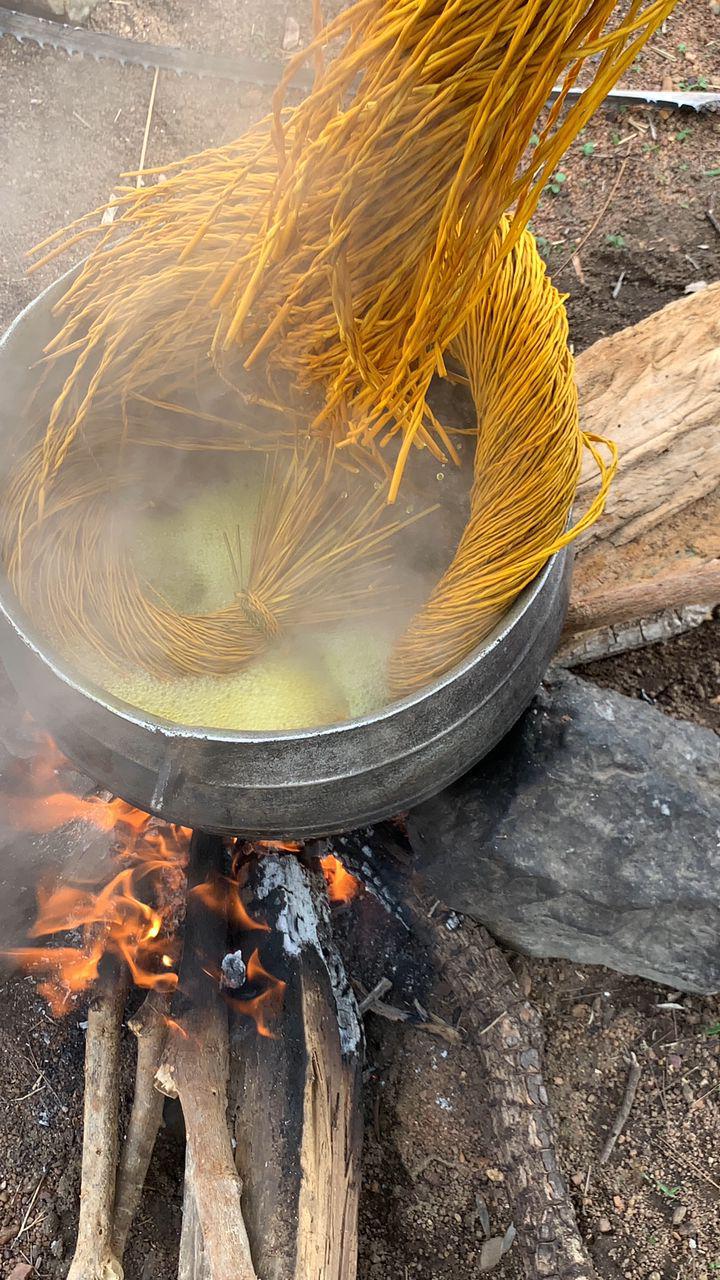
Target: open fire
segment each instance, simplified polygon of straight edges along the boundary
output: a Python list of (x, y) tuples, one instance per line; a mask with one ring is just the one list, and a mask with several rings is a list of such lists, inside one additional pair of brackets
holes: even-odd
[[(27, 934), (39, 944), (4, 952), (7, 959), (40, 978), (39, 988), (56, 1017), (68, 1011), (73, 999), (97, 981), (102, 958), (109, 954), (126, 965), (134, 986), (167, 994), (177, 988), (185, 880), (192, 833), (188, 828), (164, 823), (119, 799), (93, 795), (81, 798), (62, 785), (70, 764), (49, 735), (37, 730), (37, 752), (27, 761), (18, 762), (8, 778), (1, 802), (13, 827), (34, 834), (46, 834), (72, 822), (85, 822), (112, 837), (112, 869), (109, 875), (39, 884), (37, 917)], [(247, 844), (229, 841), (230, 871), (194, 886), (189, 892), (241, 934), (270, 932), (267, 922), (251, 916), (241, 897), (250, 852), (298, 854), (303, 846), (294, 841), (260, 840)], [(245, 998), (225, 992), (235, 1011), (254, 1019), (259, 1035), (272, 1036), (271, 1023), (282, 1007), (284, 983), (266, 970), (256, 945), (247, 959), (246, 983), (252, 994)], [(359, 883), (332, 853), (320, 859), (331, 903), (347, 903), (359, 892)], [(79, 940), (53, 941), (67, 933), (80, 935)]]
[[(40, 836), (76, 822), (103, 834), (100, 861), (37, 886), (38, 913), (28, 932), (30, 944), (5, 953), (6, 958), (39, 979), (39, 988), (56, 1017), (68, 1012), (81, 992), (91, 993), (87, 1022), (83, 1164), (77, 1244), (69, 1280), (122, 1275), (122, 1258), (162, 1118), (163, 1094), (179, 1100), (187, 1129), (182, 1258), (197, 1214), (213, 1280), (257, 1280), (253, 1256), (274, 1233), (268, 1219), (252, 1220), (254, 1200), (240, 1195), (273, 1164), (291, 1170), (298, 1196), (297, 1223), (287, 1240), (289, 1274), (318, 1274), (337, 1220), (347, 1223), (329, 1275), (354, 1274), (359, 1158), (358, 1097), (362, 1035), (354, 999), (331, 940), (322, 938), (320, 897), (335, 904), (351, 901), (360, 886), (334, 855), (290, 841), (224, 841), (164, 823), (118, 799), (100, 795), (78, 796), (72, 792), (71, 766), (49, 736), (36, 733), (37, 752), (4, 776), (3, 808), (14, 828)], [(138, 1043), (135, 1096), (125, 1136), (119, 1146), (118, 1121), (122, 1024), (128, 984), (145, 990), (145, 1000), (127, 1022)], [(243, 1114), (242, 1142), (229, 1126), (242, 1098), (265, 1099), (277, 1090), (272, 1139), (256, 1127), (257, 1103)], [(293, 1149), (269, 1147), (296, 1132)]]

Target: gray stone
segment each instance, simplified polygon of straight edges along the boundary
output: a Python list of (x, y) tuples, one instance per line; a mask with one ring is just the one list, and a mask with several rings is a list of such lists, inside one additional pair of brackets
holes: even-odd
[(462, 779), (409, 814), (410, 837), (428, 887), (449, 906), (481, 920), (496, 937), (529, 954), (603, 965), (680, 989), (709, 993), (720, 990), (720, 739), (710, 731), (668, 717), (647, 705), (559, 671), (551, 676), (525, 716), (492, 754)]

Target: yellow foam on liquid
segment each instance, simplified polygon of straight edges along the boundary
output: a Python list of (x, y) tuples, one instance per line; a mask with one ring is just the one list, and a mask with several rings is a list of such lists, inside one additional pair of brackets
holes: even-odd
[(292, 650), (280, 643), (236, 673), (228, 676), (187, 677), (161, 681), (140, 668), (118, 674), (99, 667), (87, 654), (81, 664), (85, 673), (116, 697), (141, 710), (170, 721), (191, 726), (248, 731), (273, 731), (309, 728), (355, 718), (383, 705), (387, 700), (385, 679), (388, 639), (370, 626), (347, 623), (333, 631), (306, 633)]
[[(267, 731), (310, 728), (362, 716), (387, 702), (385, 670), (396, 627), (371, 617), (350, 620), (330, 628), (301, 628), (291, 637), (278, 642), (236, 674), (160, 680), (138, 667), (119, 673), (106, 668), (93, 653), (72, 654), (73, 661), (90, 679), (131, 706), (175, 723), (208, 728)], [(224, 481), (185, 501), (180, 510), (144, 516), (135, 526), (132, 555), (138, 574), (152, 584), (174, 608), (190, 613), (210, 612), (231, 602), (238, 588), (238, 558), (243, 557), (247, 569), (263, 474), (246, 467), (231, 469)], [(229, 555), (226, 538), (230, 541), (234, 558)], [(238, 531), (242, 548), (238, 554)]]

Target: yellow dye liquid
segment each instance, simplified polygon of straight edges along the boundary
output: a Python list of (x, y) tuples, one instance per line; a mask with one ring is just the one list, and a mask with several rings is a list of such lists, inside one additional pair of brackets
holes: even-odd
[[(357, 618), (329, 628), (300, 627), (291, 637), (281, 637), (240, 671), (229, 675), (159, 679), (139, 667), (120, 672), (107, 668), (94, 653), (73, 654), (73, 663), (98, 685), (135, 708), (181, 725), (244, 731), (287, 731), (327, 725), (364, 715), (387, 702), (386, 663), (397, 629), (376, 618)], [(186, 613), (206, 613), (230, 604), (239, 588), (238, 575), (249, 568), (253, 531), (263, 479), (262, 469), (232, 466), (225, 479), (171, 509), (148, 510), (133, 528), (132, 553), (135, 569), (173, 608)]]

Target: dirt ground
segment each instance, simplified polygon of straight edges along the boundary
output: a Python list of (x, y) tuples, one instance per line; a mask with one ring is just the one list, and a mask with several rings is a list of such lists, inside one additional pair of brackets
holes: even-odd
[[(715, 1280), (720, 1274), (720, 999), (676, 993), (604, 970), (515, 957), (512, 962), (545, 1016), (548, 1044), (547, 1079), (559, 1126), (560, 1153), (592, 1257), (605, 1280)], [(688, 285), (720, 278), (720, 238), (706, 211), (720, 208), (720, 118), (656, 110), (605, 107), (573, 145), (533, 222), (555, 279), (568, 293), (572, 337), (577, 349), (681, 296)], [(487, 1093), (471, 1051), (445, 1045), (422, 1032), (394, 1027), (370, 1015), (367, 1020), (366, 1133), (361, 1219), (360, 1280), (459, 1280), (477, 1271), (486, 1210), (492, 1234), (503, 1234), (512, 1217), (487, 1136)], [(58, 270), (56, 265), (28, 281), (22, 255), (38, 239), (105, 199), (139, 159), (153, 76), (143, 69), (73, 59), (0, 39), (0, 178), (3, 215), (0, 238), (0, 327)], [(17, 1262), (33, 1262), (38, 1277), (65, 1277), (74, 1239), (80, 1158), (84, 1008), (53, 1020), (29, 979), (5, 976), (0, 988), (0, 1275), (7, 1278)], [(309, 15), (291, 0), (276, 3), (173, 0), (105, 0), (92, 17), (93, 26), (144, 39), (279, 58), (289, 16), (306, 35)], [(592, 665), (583, 675), (717, 730), (720, 701), (718, 622), (662, 646)], [(236, 135), (267, 109), (268, 95), (258, 89), (160, 74), (149, 136), (147, 162), (161, 164)], [(720, 19), (707, 0), (686, 0), (627, 75), (631, 87), (720, 87)], [(171, 1117), (155, 1156), (128, 1260), (127, 1280), (170, 1280), (179, 1225), (180, 1144)], [(606, 1168), (598, 1165), (598, 1155), (621, 1101), (631, 1051), (642, 1064), (641, 1086), (624, 1136)], [(457, 1017), (452, 994), (437, 983), (423, 998), (444, 1017)], [(512, 1248), (495, 1273), (512, 1280), (520, 1274)], [(133, 1058), (128, 1042), (124, 1062), (128, 1080)]]

